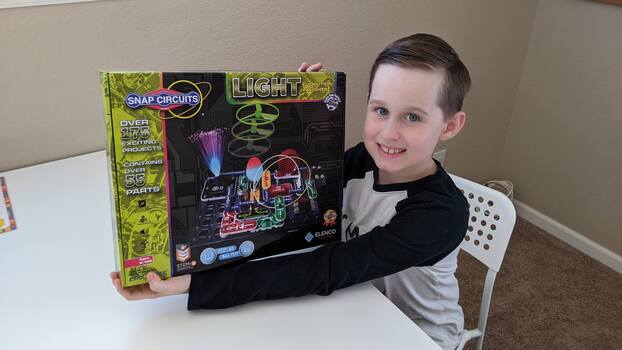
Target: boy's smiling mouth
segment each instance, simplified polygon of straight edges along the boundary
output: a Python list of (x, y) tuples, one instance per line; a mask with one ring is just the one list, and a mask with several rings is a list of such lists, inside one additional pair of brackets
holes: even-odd
[(379, 144), (377, 144), (378, 148), (383, 155), (391, 158), (396, 157), (405, 152), (407, 150), (402, 148), (389, 147)]

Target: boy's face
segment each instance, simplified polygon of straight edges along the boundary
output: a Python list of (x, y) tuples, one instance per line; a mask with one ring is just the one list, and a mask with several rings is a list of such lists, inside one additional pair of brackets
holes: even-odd
[(438, 141), (452, 136), (446, 135), (446, 124), (442, 110), (436, 102), (443, 82), (443, 76), (441, 72), (433, 70), (429, 71), (415, 68), (404, 68), (389, 64), (381, 64), (377, 69), (371, 88), (363, 134), (365, 147), (374, 160), (380, 171), (380, 183), (395, 183), (412, 181), (433, 173), (437, 169), (431, 157)]

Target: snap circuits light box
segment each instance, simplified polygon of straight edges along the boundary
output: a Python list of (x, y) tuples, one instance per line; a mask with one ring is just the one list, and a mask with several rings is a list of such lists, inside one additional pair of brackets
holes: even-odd
[(253, 259), (326, 243), (340, 238), (345, 101), (345, 74), (337, 72), (296, 73), (234, 72), (101, 72), (104, 99), (113, 208), (113, 226), (116, 236), (115, 255), (123, 286), (131, 286), (146, 283), (145, 275), (149, 271), (157, 271), (163, 278), (212, 268), (243, 259)]

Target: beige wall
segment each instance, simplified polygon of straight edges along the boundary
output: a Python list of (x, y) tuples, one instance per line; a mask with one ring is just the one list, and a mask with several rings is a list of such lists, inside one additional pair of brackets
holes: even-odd
[(130, 70), (188, 69), (271, 70), (294, 69), (301, 60), (322, 61), (330, 68), (348, 72), (347, 145), (360, 141), (369, 66), (380, 49), (398, 37), (417, 32), (432, 32), (447, 39), (461, 54), (473, 76), (473, 87), (464, 105), (468, 115), (467, 126), (457, 139), (439, 147), (448, 147), (447, 164), (452, 172), (479, 181), (495, 177), (513, 180), (518, 199), (615, 252), (622, 255), (622, 229), (617, 218), (622, 210), (622, 121), (622, 39), (622, 8), (589, 1), (566, 0), (526, 1), (370, 1), (166, 1), (109, 1), (0, 10), (0, 171), (102, 149), (106, 143), (97, 71), (101, 69)]
[(190, 69), (269, 70), (295, 69), (301, 60), (322, 61), (330, 68), (348, 72), (347, 143), (351, 145), (360, 140), (369, 67), (378, 52), (395, 38), (417, 32), (430, 32), (441, 36), (454, 45), (471, 71), (474, 84), (465, 106), (469, 116), (468, 126), (458, 139), (448, 143), (447, 164), (456, 173), (479, 180), (488, 178), (497, 168), (519, 81), (537, 1), (383, 1), (222, 1), (111, 1), (0, 10), (0, 153), (0, 171), (102, 149), (105, 145), (102, 105), (97, 72), (101, 69), (130, 70)]
[(511, 179), (516, 184), (516, 195), (519, 200), (580, 233), (617, 254), (622, 255), (622, 132), (622, 7), (587, 1), (547, 0), (539, 3), (527, 56), (498, 176)]

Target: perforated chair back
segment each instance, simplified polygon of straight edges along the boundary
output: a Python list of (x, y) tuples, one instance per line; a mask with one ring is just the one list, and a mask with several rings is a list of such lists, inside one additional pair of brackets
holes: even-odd
[(516, 214), (513, 202), (502, 193), (482, 185), (454, 175), (450, 175), (457, 187), (464, 193), (469, 205), (469, 223), (465, 237), (460, 247), (488, 267), (480, 309), (480, 314), (477, 328), (463, 331), (460, 344), (457, 349), (462, 349), (467, 341), (478, 337), (477, 350), (482, 349), (488, 314), (496, 274), (500, 269), (516, 220)]
[(502, 193), (482, 185), (451, 174), (452, 179), (458, 188), (461, 189), (469, 204), (470, 217), (466, 235), (461, 245), (462, 248), (489, 268), (496, 272), (500, 269), (515, 223), (516, 215), (514, 206), (510, 199)]

